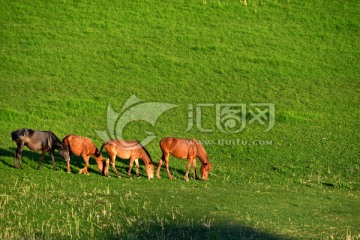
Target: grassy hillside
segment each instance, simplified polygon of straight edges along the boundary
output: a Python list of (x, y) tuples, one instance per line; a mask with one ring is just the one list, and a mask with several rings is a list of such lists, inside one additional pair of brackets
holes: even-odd
[[(359, 238), (360, 207), (359, 150), (359, 49), (360, 4), (356, 1), (254, 1), (195, 1), (136, 1), (97, 3), (86, 1), (4, 1), (0, 5), (0, 81), (2, 92), (0, 100), (0, 220), (1, 238), (66, 238), (147, 239), (194, 238), (198, 239), (279, 238), (301, 239)], [(165, 136), (194, 137), (201, 140), (214, 166), (209, 182), (183, 180), (186, 163), (174, 158), (170, 160), (171, 171), (177, 179), (169, 181), (163, 167), (161, 179), (117, 179), (112, 171), (109, 179), (98, 174), (93, 159), (90, 176), (76, 174), (84, 164), (80, 157), (72, 156), (72, 174), (65, 174), (65, 162), (57, 157), (57, 163), (61, 170), (53, 173), (50, 157), (46, 156), (41, 172), (36, 170), (39, 154), (25, 149), (23, 154), (24, 170), (13, 169), (15, 145), (10, 136), (11, 131), (24, 127), (53, 131), (61, 138), (71, 133), (90, 137), (98, 147), (103, 141), (94, 130), (108, 131), (107, 115), (108, 105), (118, 112), (133, 94), (145, 102), (169, 103), (177, 106), (160, 115), (154, 126), (144, 121), (133, 121), (126, 126), (122, 136), (128, 139), (144, 139), (150, 131), (156, 134), (156, 139), (146, 146), (156, 165), (162, 154), (157, 143)], [(217, 127), (216, 108), (225, 104), (246, 105), (247, 126), (239, 133), (226, 133)], [(252, 122), (251, 105), (265, 103), (275, 105), (275, 126), (266, 132), (268, 123)], [(196, 125), (188, 131), (189, 105), (193, 106), (194, 118), (201, 107), (201, 125), (212, 132), (201, 131)], [(117, 159), (117, 165), (124, 177), (129, 162)]]

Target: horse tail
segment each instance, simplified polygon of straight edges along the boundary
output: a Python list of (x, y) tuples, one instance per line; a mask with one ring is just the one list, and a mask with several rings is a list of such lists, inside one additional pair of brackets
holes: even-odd
[(16, 130), (18, 131), (14, 131), (11, 133), (12, 139), (12, 141), (16, 141), (20, 136), (19, 131), (21, 130)]
[(101, 147), (99, 151), (98, 152), (101, 156), (104, 146), (105, 148), (106, 143), (107, 142), (104, 142)]
[(15, 141), (22, 138), (27, 136), (33, 133), (34, 131), (31, 129), (23, 128), (12, 132), (11, 134), (13, 142), (14, 141)]
[(66, 135), (68, 136), (64, 137), (62, 141), (66, 146), (70, 147), (69, 138), (70, 135)]

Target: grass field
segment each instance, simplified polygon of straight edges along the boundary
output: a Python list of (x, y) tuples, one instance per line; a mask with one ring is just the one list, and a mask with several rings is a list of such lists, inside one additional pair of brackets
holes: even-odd
[[(121, 1), (98, 2), (84, 1), (5, 1), (0, 2), (0, 82), (2, 91), (0, 102), (0, 239), (282, 239), (360, 239), (359, 110), (360, 2), (351, 0), (337, 1), (261, 0)], [(89, 176), (77, 174), (85, 164), (80, 157), (71, 156), (72, 172), (66, 174), (64, 161), (56, 154), (59, 171), (53, 171), (49, 155), (45, 158), (41, 171), (35, 170), (40, 154), (24, 148), (23, 157), (24, 170), (14, 169), (15, 143), (11, 141), (10, 131), (25, 127), (55, 132), (61, 139), (71, 133), (90, 137), (99, 148), (103, 141), (95, 131), (108, 131), (108, 106), (118, 113), (133, 94), (145, 103), (167, 103), (175, 106), (161, 114), (154, 125), (145, 121), (132, 121), (124, 128), (123, 138), (143, 140), (151, 131), (157, 137), (146, 146), (156, 166), (161, 156), (159, 139), (169, 136), (200, 139), (214, 165), (208, 181), (184, 180), (186, 161), (170, 158), (170, 167), (175, 179), (169, 181), (163, 166), (160, 179), (146, 180), (144, 164), (140, 170), (143, 178), (125, 178), (129, 161), (117, 160), (116, 164), (123, 177), (118, 179), (111, 169), (109, 179), (100, 175), (92, 158)], [(246, 125), (241, 131), (234, 133), (240, 124), (232, 114), (229, 122), (224, 118), (218, 119), (217, 108), (229, 106), (246, 106)], [(254, 120), (254, 105), (262, 103), (275, 106), (274, 126), (268, 131), (270, 111), (261, 119)], [(195, 125), (201, 116), (201, 126)], [(189, 129), (189, 121), (195, 124)]]

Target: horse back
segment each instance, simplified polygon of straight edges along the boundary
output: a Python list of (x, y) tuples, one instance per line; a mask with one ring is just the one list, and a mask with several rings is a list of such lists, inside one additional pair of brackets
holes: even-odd
[(88, 138), (80, 136), (74, 134), (70, 134), (63, 139), (63, 143), (67, 146), (68, 146), (70, 150), (73, 154), (78, 155), (78, 156), (83, 154), (88, 155), (95, 155), (95, 154), (97, 151), (97, 149), (93, 142)]
[[(127, 159), (131, 157), (132, 156), (136, 156), (140, 157), (144, 151), (143, 152), (142, 147), (138, 141), (120, 140), (110, 140), (103, 144), (103, 145), (108, 153), (113, 155), (117, 155), (119, 157), (123, 159)], [(138, 150), (141, 149), (141, 152)]]
[(172, 154), (175, 158), (183, 159), (196, 156), (196, 149), (197, 151), (196, 145), (193, 140), (194, 139), (187, 139), (179, 138), (167, 137), (169, 138), (165, 138), (160, 141), (160, 147), (163, 153), (163, 154), (168, 153)]

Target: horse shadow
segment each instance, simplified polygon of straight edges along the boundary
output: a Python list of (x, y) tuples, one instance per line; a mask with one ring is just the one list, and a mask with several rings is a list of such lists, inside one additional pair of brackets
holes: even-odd
[[(13, 169), (14, 165), (9, 163), (9, 162), (2, 158), (2, 156), (6, 157), (10, 157), (14, 158), (15, 154), (15, 149), (14, 147), (14, 151), (11, 151), (7, 149), (1, 148), (0, 149), (0, 160), (5, 166), (12, 167)], [(12, 163), (14, 163), (13, 161)]]
[[(22, 154), (22, 159), (24, 169), (27, 165), (31, 165), (32, 169), (37, 169), (37, 165), (41, 155), (39, 152), (32, 151), (24, 148)], [(6, 166), (10, 168), (14, 168), (14, 159), (16, 147), (9, 147), (8, 149), (4, 148), (0, 148), (0, 161)], [(76, 173), (85, 166), (85, 163), (81, 156), (72, 155), (70, 156), (71, 160), (70, 162), (71, 166), (71, 173)], [(126, 176), (129, 168), (129, 159), (119, 159), (117, 156), (115, 163), (119, 171), (122, 176)], [(184, 176), (186, 172), (185, 170), (186, 166), (184, 164), (184, 168), (177, 168), (170, 165), (169, 168), (173, 175), (180, 178)], [(102, 173), (98, 171), (95, 160), (90, 156), (88, 172), (95, 174), (102, 175)], [(42, 168), (47, 168), (52, 169), (52, 165), (51, 160), (49, 153), (47, 153), (44, 158)], [(145, 165), (142, 160), (139, 160), (140, 170), (139, 175), (142, 177), (147, 177), (145, 170)], [(62, 159), (58, 155), (55, 150), (55, 162), (58, 167), (66, 162)], [(161, 176), (167, 177), (166, 169), (163, 164), (161, 171)], [(131, 172), (131, 176), (135, 176), (135, 163)], [(154, 171), (156, 172), (158, 166), (158, 162), (154, 162)], [(104, 159), (108, 158), (107, 154), (103, 153), (102, 155)], [(193, 169), (191, 168), (189, 175), (191, 178)], [(12, 159), (10, 161), (1, 157), (1, 156)], [(37, 164), (34, 165), (33, 165), (28, 161), (33, 161)], [(66, 171), (66, 167), (62, 167), (62, 171)], [(111, 168), (109, 165), (109, 172), (112, 172)], [(197, 172), (199, 176), (199, 167)]]
[[(122, 159), (118, 157), (116, 157), (115, 162), (116, 167), (121, 176), (122, 177), (126, 176), (127, 178), (127, 173), (129, 169), (130, 159)], [(144, 177), (147, 178), (147, 175), (145, 170), (145, 166), (146, 166), (142, 159), (139, 159), (139, 168), (140, 166), (139, 175), (140, 177)], [(114, 171), (111, 166), (110, 164), (108, 167), (108, 169), (110, 176), (116, 176)], [(134, 162), (133, 167), (131, 170), (131, 177), (135, 177), (136, 173), (135, 163)], [(103, 151), (102, 155), (104, 159), (108, 159), (109, 158), (108, 153), (104, 152)], [(156, 167), (154, 162), (154, 167), (156, 172)]]
[[(23, 169), (30, 165), (30, 168), (37, 169), (37, 164), (40, 159), (41, 153), (33, 151), (27, 149), (23, 149), (22, 154), (21, 160), (23, 164)], [(15, 155), (16, 147), (9, 147), (8, 149), (4, 148), (0, 148), (0, 161), (6, 166), (10, 168), (14, 168), (14, 159)], [(74, 168), (80, 169), (86, 166), (84, 160), (80, 157), (71, 154), (71, 159), (70, 163), (72, 167), (71, 170), (72, 173), (78, 173)], [(55, 159), (55, 162), (59, 169), (61, 169), (66, 172), (65, 162), (64, 159), (59, 156), (58, 155), (56, 150), (54, 155)], [(47, 168), (52, 169), (53, 167), (51, 161), (50, 155), (51, 154), (47, 153), (44, 158), (42, 168)], [(98, 170), (94, 170), (90, 167), (87, 169), (94, 174), (102, 174)], [(94, 165), (95, 161), (90, 158), (90, 166)], [(10, 158), (13, 160), (9, 161), (2, 157)], [(35, 165), (31, 164), (30, 161), (36, 163)]]
[[(15, 168), (14, 166), (14, 162), (15, 152), (17, 148), (15, 147), (9, 147), (9, 149), (1, 148), (0, 149), (0, 160), (4, 165), (9, 167), (11, 168)], [(22, 152), (22, 156), (21, 160), (23, 164), (23, 166), (26, 165), (28, 165), (28, 159), (35, 159), (39, 160), (40, 158), (40, 154), (36, 152), (24, 149)], [(11, 157), (12, 160), (10, 162), (3, 158), (1, 157)], [(46, 161), (44, 157), (44, 159), (44, 164)]]

